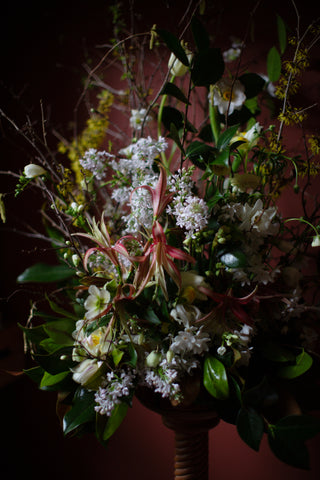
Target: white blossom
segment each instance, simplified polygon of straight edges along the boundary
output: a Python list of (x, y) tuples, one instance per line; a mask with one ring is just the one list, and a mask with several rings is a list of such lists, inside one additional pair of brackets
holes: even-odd
[(145, 121), (145, 123), (149, 123), (150, 117), (146, 115), (147, 111), (145, 108), (141, 108), (143, 109), (133, 109), (131, 110), (130, 125), (134, 130), (141, 130), (142, 128), (143, 121)]
[(24, 168), (24, 174), (26, 178), (33, 178), (46, 174), (46, 170), (42, 167), (40, 165), (34, 164), (31, 163), (31, 164), (26, 165)]
[(79, 159), (79, 162), (82, 167), (92, 173), (95, 179), (100, 180), (104, 178), (108, 161), (113, 160), (115, 156), (105, 151), (99, 151), (94, 148), (89, 148), (84, 154), (83, 158)]
[(89, 295), (86, 300), (84, 304), (85, 309), (87, 310), (86, 315), (86, 319), (92, 319), (97, 316), (101, 314), (105, 309), (107, 305), (110, 301), (110, 294), (108, 290), (104, 289), (99, 289), (96, 285), (91, 285), (88, 290)]
[(217, 106), (220, 114), (224, 115), (228, 113), (230, 115), (236, 110), (240, 109), (246, 100), (245, 89), (244, 85), (238, 80), (233, 81), (227, 78), (226, 79), (222, 79), (215, 84), (213, 92), (213, 95), (209, 94), (209, 99), (211, 102), (211, 95), (212, 99), (213, 105)]

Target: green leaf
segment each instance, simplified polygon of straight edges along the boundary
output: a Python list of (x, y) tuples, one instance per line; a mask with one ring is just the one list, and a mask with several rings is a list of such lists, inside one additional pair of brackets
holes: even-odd
[(204, 364), (204, 372), (203, 383), (208, 392), (215, 398), (219, 400), (226, 400), (229, 396), (229, 387), (227, 375), (225, 367), (216, 357), (208, 355), (205, 359)]
[(102, 436), (103, 441), (107, 441), (114, 433), (117, 430), (124, 419), (127, 413), (128, 408), (128, 404), (127, 404), (123, 402), (115, 406), (112, 412), (104, 429)]
[(192, 19), (191, 24), (191, 29), (196, 46), (198, 50), (199, 51), (206, 50), (208, 49), (210, 45), (210, 41), (209, 36), (203, 25), (198, 18), (194, 16)]
[(47, 372), (44, 372), (44, 374), (40, 383), (40, 388), (42, 389), (45, 387), (49, 387), (55, 385), (59, 383), (67, 377), (70, 373), (70, 371), (64, 371), (66, 372), (61, 372), (57, 374), (53, 375)]
[(281, 58), (279, 53), (276, 47), (272, 47), (269, 51), (268, 53), (267, 60), (267, 69), (268, 77), (271, 82), (274, 82), (278, 80), (280, 76), (281, 72)]
[(35, 327), (29, 328), (31, 327), (25, 327), (20, 324), (18, 324), (18, 325), (24, 333), (26, 337), (29, 341), (33, 343), (38, 344), (48, 336), (44, 330), (44, 325), (40, 325)]
[(220, 150), (222, 150), (226, 148), (230, 143), (230, 142), (235, 135), (239, 127), (239, 124), (237, 124), (225, 130), (219, 137), (217, 144), (217, 148)]
[(280, 53), (283, 54), (286, 48), (287, 42), (287, 38), (286, 27), (284, 22), (282, 18), (277, 14), (277, 26), (279, 43), (280, 49)]
[(179, 133), (176, 127), (172, 122), (170, 125), (170, 133), (169, 137), (174, 141), (184, 156), (185, 154), (185, 153), (182, 145), (180, 139)]
[(50, 299), (49, 297), (46, 297), (51, 309), (56, 313), (63, 315), (65, 317), (70, 318), (74, 320), (77, 320), (78, 318), (75, 314), (61, 307), (51, 300)]
[(254, 409), (250, 408), (240, 408), (237, 419), (237, 430), (240, 436), (245, 443), (255, 451), (259, 451), (260, 444), (263, 436), (264, 430), (264, 423), (262, 418)]
[(261, 349), (263, 356), (267, 359), (271, 361), (283, 363), (291, 362), (295, 362), (296, 356), (292, 351), (285, 347), (276, 343), (270, 341), (262, 345), (261, 344)]
[(117, 366), (120, 362), (124, 354), (124, 352), (116, 348), (113, 348), (111, 353), (112, 355), (113, 361), (115, 366)]
[(56, 321), (50, 322), (44, 325), (44, 330), (47, 334), (56, 344), (60, 344), (60, 346), (71, 346), (75, 343), (71, 333), (75, 330), (75, 320), (64, 318), (66, 319), (60, 319)]
[(157, 29), (156, 31), (157, 33), (162, 39), (166, 44), (168, 47), (174, 54), (185, 66), (189, 66), (189, 62), (186, 53), (179, 40), (175, 35), (168, 31), (164, 29)]
[(160, 95), (167, 95), (172, 96), (184, 103), (190, 105), (190, 103), (187, 98), (181, 90), (180, 88), (179, 88), (174, 84), (170, 82), (167, 82), (164, 86), (160, 93)]
[(264, 377), (259, 384), (255, 385), (248, 389), (243, 392), (243, 405), (248, 406), (258, 409), (262, 408), (266, 405), (270, 406), (278, 402), (279, 398), (278, 394), (274, 389), (269, 383), (266, 377)]
[(22, 273), (18, 276), (17, 281), (19, 283), (48, 283), (57, 282), (65, 280), (74, 276), (75, 274), (74, 270), (65, 265), (51, 265), (40, 263), (38, 263), (28, 268)]
[(247, 264), (247, 258), (245, 254), (241, 251), (235, 251), (233, 252), (224, 253), (224, 254), (220, 256), (220, 261), (225, 265), (230, 268), (242, 268), (246, 266)]
[(184, 118), (182, 113), (178, 110), (173, 107), (169, 106), (165, 106), (163, 109), (162, 116), (161, 120), (167, 130), (170, 131), (171, 123), (175, 126), (178, 131), (182, 129), (184, 125)]
[(186, 153), (186, 158), (189, 158), (195, 165), (204, 170), (209, 163), (215, 159), (216, 149), (204, 143), (197, 141), (193, 141), (188, 147)]
[(310, 439), (320, 432), (320, 420), (316, 418), (306, 415), (294, 415), (283, 418), (275, 425), (271, 425), (269, 429), (268, 436), (269, 445), (274, 454), (282, 461), (297, 468), (309, 469), (309, 453), (304, 441)]
[(42, 377), (43, 377), (44, 373), (45, 372), (43, 368), (39, 366), (36, 366), (29, 369), (23, 370), (26, 375), (38, 385), (40, 385)]
[(35, 360), (44, 370), (53, 375), (66, 371), (74, 366), (77, 362), (72, 361), (72, 353), (73, 347), (62, 347), (62, 348), (55, 350), (49, 354), (45, 355), (35, 354), (34, 357)]
[(224, 61), (220, 49), (216, 48), (211, 48), (197, 52), (194, 57), (194, 61), (191, 73), (192, 80), (195, 86), (205, 86), (209, 87), (210, 84), (215, 84), (219, 80), (220, 80), (224, 72)]
[(144, 311), (143, 316), (144, 320), (146, 320), (153, 324), (157, 325), (161, 324), (161, 321), (154, 311), (151, 305), (149, 305)]
[(263, 89), (265, 85), (265, 81), (260, 75), (253, 73), (246, 73), (239, 77), (240, 82), (245, 86), (245, 94), (247, 99), (250, 99), (257, 96)]
[(87, 390), (83, 388), (79, 388), (76, 392), (73, 400), (73, 404), (72, 408), (68, 411), (64, 417), (63, 422), (63, 430), (65, 435), (71, 432), (81, 425), (95, 420), (96, 414), (94, 409), (95, 403), (95, 392)]
[(287, 365), (280, 368), (277, 373), (281, 378), (292, 379), (297, 377), (303, 374), (308, 371), (311, 367), (313, 363), (313, 359), (309, 354), (302, 350), (302, 353), (296, 357), (296, 363), (293, 365)]

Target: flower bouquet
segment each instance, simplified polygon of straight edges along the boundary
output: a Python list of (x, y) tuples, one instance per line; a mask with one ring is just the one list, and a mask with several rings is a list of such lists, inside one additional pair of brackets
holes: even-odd
[[(317, 22), (289, 37), (284, 20), (277, 16), (279, 46), (270, 48), (266, 61), (267, 75), (251, 71), (241, 63), (246, 41), (235, 40), (226, 52), (215, 46), (205, 24), (205, 7), (202, 1), (193, 12), (181, 37), (155, 25), (148, 34), (128, 34), (119, 19), (119, 8), (113, 7), (115, 38), (96, 69), (91, 69), (83, 96), (91, 108), (86, 127), (70, 141), (61, 138), (57, 155), (47, 152), (45, 143), (29, 140), (38, 153), (21, 175), (15, 192), (20, 196), (26, 188), (37, 188), (46, 200), (42, 210), (45, 235), (57, 252), (57, 265), (35, 263), (18, 277), (20, 283), (52, 284), (45, 296), (34, 301), (26, 325), (22, 326), (26, 347), (36, 365), (25, 371), (44, 390), (58, 390), (58, 408), (65, 436), (94, 432), (101, 443), (106, 444), (123, 420), (135, 394), (143, 400), (146, 393), (176, 411), (182, 408), (213, 409), (221, 419), (235, 424), (241, 438), (256, 451), (265, 433), (273, 453), (283, 461), (300, 468), (308, 468), (308, 453), (305, 441), (320, 432), (320, 421), (312, 415), (319, 398), (319, 276), (316, 261), (320, 244), (319, 201), (309, 201), (313, 178), (319, 174), (320, 137), (313, 135), (305, 139), (305, 152), (292, 156), (285, 150), (284, 131), (288, 124), (302, 125), (307, 110), (296, 108), (294, 102), (301, 75), (307, 66), (310, 51), (320, 34)], [(128, 85), (121, 90), (106, 84), (98, 69), (102, 66), (112, 68), (116, 63), (122, 66), (121, 82)], [(299, 199), (302, 213), (294, 217), (284, 217), (278, 202), (288, 194)], [(115, 106), (127, 123), (124, 136), (111, 114)], [(266, 126), (256, 118), (270, 106), (271, 120)], [(99, 92), (92, 100), (92, 87)], [(147, 47), (150, 63), (145, 62)]]

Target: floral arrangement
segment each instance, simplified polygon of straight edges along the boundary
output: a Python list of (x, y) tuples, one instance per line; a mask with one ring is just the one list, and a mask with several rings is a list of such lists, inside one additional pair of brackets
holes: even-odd
[[(306, 202), (314, 179), (319, 173), (319, 137), (313, 135), (306, 139), (304, 155), (288, 155), (283, 139), (286, 125), (301, 125), (307, 112), (294, 106), (300, 78), (307, 66), (310, 50), (319, 37), (320, 29), (316, 23), (288, 38), (285, 22), (277, 16), (279, 46), (270, 48), (266, 61), (267, 76), (242, 68), (241, 61), (246, 42), (234, 40), (229, 51), (214, 47), (203, 22), (202, 2), (191, 18), (182, 38), (154, 26), (149, 34), (151, 54), (160, 61), (150, 79), (158, 81), (158, 90), (139, 82), (138, 55), (142, 48), (139, 35), (125, 36), (115, 19), (115, 39), (102, 61), (119, 62), (123, 67), (122, 82), (128, 82), (128, 89), (116, 90), (105, 84), (94, 68), (90, 73), (85, 94), (93, 84), (99, 91), (85, 128), (70, 142), (62, 140), (56, 158), (37, 147), (37, 156), (21, 173), (16, 193), (35, 186), (44, 196), (43, 219), (47, 237), (57, 251), (58, 265), (36, 263), (20, 275), (17, 282), (55, 284), (46, 294), (47, 310), (42, 299), (33, 302), (27, 325), (22, 326), (27, 348), (37, 365), (25, 371), (44, 390), (57, 390), (63, 430), (67, 436), (92, 432), (105, 444), (122, 422), (134, 396), (148, 390), (177, 409), (197, 405), (211, 405), (223, 420), (234, 423), (241, 438), (256, 451), (265, 432), (272, 450), (279, 459), (301, 468), (308, 468), (308, 452), (304, 441), (320, 432), (320, 422), (312, 414), (319, 397), (319, 277), (315, 260), (320, 245), (319, 202)], [(117, 134), (110, 142), (112, 108), (116, 104), (125, 116), (132, 137), (117, 149)], [(301, 200), (302, 216), (284, 218), (278, 203), (289, 192)], [(267, 126), (260, 124), (257, 118), (266, 105), (281, 109)], [(114, 19), (120, 12), (114, 7)]]

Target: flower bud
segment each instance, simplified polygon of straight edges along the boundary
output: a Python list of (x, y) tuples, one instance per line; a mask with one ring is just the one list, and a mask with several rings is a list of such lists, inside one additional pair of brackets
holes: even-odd
[[(171, 69), (171, 73), (176, 76), (182, 76), (186, 74), (188, 70), (188, 66), (184, 65), (174, 54), (175, 53), (171, 53), (168, 63), (168, 68)], [(192, 54), (189, 50), (185, 49), (185, 50), (189, 63), (191, 63), (192, 58)]]
[(38, 176), (46, 174), (46, 170), (41, 167), (41, 166), (34, 164), (31, 163), (31, 164), (26, 165), (24, 169), (24, 175), (28, 178), (34, 178)]
[(161, 360), (161, 353), (154, 351), (153, 351), (147, 356), (146, 361), (146, 365), (149, 367), (154, 368), (158, 366)]

